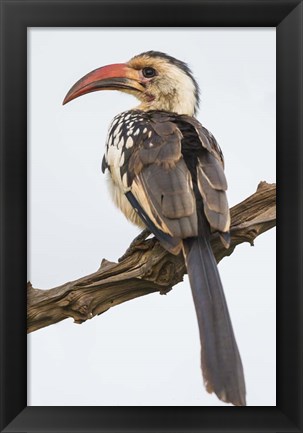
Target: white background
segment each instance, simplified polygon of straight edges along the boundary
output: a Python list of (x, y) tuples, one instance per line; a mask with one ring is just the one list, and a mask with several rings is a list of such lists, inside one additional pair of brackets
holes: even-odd
[[(112, 204), (106, 186), (106, 180), (100, 169), (108, 125), (115, 114), (137, 106), (137, 101), (129, 95), (111, 91), (91, 93), (62, 107), (62, 100), (71, 86), (86, 73), (100, 66), (127, 61), (134, 55), (151, 49), (165, 52), (189, 64), (201, 88), (201, 107), (197, 117), (216, 137), (225, 155), (229, 202), (233, 206), (254, 192), (260, 180), (275, 182), (275, 29), (73, 29), (35, 29), (28, 31), (29, 134), (28, 139), (29, 190), (28, 277), (34, 287), (47, 289), (93, 272), (99, 267), (102, 257), (115, 262), (138, 232)], [(213, 395), (206, 394), (202, 383), (198, 329), (189, 285), (186, 278), (166, 296), (154, 294), (122, 304), (79, 326), (70, 319), (30, 334), (28, 338), (28, 405), (224, 405)], [(223, 260), (219, 267), (245, 371), (248, 406), (275, 406), (275, 307), (275, 230), (271, 230), (256, 239), (254, 248), (246, 243), (238, 247), (232, 256)]]

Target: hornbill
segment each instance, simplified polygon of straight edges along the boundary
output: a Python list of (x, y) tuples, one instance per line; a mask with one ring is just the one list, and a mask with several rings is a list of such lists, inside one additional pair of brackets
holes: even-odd
[(246, 394), (243, 367), (234, 334), (216, 262), (210, 244), (210, 234), (217, 231), (225, 247), (229, 245), (230, 214), (226, 194), (227, 184), (224, 172), (223, 155), (213, 135), (199, 123), (195, 117), (199, 104), (199, 87), (187, 64), (161, 52), (149, 51), (134, 57), (126, 63), (109, 65), (94, 70), (83, 77), (70, 89), (64, 100), (64, 104), (82, 95), (99, 90), (119, 90), (135, 96), (140, 102), (138, 107), (117, 115), (110, 125), (102, 167), (103, 172), (108, 169), (112, 199), (129, 220), (143, 228), (148, 228), (157, 238), (164, 248), (173, 254), (183, 252), (188, 273), (198, 320), (201, 345), (201, 365), (206, 391), (215, 393), (222, 401), (239, 406), (246, 406)]

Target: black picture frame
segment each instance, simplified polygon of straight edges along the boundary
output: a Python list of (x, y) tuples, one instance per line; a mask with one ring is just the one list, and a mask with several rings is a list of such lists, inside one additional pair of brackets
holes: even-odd
[[(8, 432), (156, 432), (302, 432), (302, 298), (301, 294), (302, 282), (302, 122), (302, 60), (303, 0), (249, 0), (129, 1), (67, 0), (63, 1), (1, 0), (1, 236), (1, 432)], [(222, 408), (198, 407), (27, 407), (26, 289), (27, 253), (27, 27), (110, 27), (205, 27), (261, 27), (268, 26), (277, 27), (277, 121), (278, 229), (277, 265), (278, 273), (277, 306), (277, 407)]]

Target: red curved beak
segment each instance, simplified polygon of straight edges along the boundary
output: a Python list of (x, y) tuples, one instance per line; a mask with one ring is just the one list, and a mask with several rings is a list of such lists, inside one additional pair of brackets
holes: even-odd
[(114, 64), (106, 66), (94, 70), (83, 77), (75, 83), (64, 98), (63, 105), (78, 97), (88, 93), (100, 90), (117, 90), (129, 92), (131, 93), (144, 91), (144, 86), (141, 82), (139, 72), (136, 70), (131, 68), (126, 64)]

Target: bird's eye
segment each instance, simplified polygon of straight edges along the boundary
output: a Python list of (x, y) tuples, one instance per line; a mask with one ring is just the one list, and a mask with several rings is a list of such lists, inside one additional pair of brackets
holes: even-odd
[(154, 68), (150, 67), (146, 67), (142, 69), (142, 73), (145, 78), (151, 78), (155, 76), (156, 74), (156, 70)]

